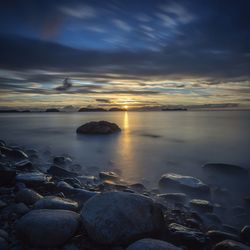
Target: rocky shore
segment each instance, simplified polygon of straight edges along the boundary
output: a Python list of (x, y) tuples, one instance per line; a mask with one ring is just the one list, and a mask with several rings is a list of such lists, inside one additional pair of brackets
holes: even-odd
[[(50, 249), (77, 250), (81, 249), (112, 250), (197, 250), (245, 250), (250, 249), (250, 197), (244, 197), (245, 206), (230, 207), (230, 193), (225, 189), (213, 187), (196, 178), (175, 173), (166, 173), (160, 178), (157, 189), (147, 189), (142, 183), (131, 183), (123, 180), (118, 171), (110, 172), (100, 172), (98, 176), (83, 175), (79, 167), (70, 157), (49, 155), (48, 160), (49, 164), (44, 167), (40, 160), (42, 153), (35, 150), (9, 146), (1, 139), (0, 146), (0, 250), (10, 249), (14, 250), (29, 249)], [(210, 171), (221, 174), (248, 175), (247, 170), (237, 166), (217, 163), (204, 165), (204, 171)]]

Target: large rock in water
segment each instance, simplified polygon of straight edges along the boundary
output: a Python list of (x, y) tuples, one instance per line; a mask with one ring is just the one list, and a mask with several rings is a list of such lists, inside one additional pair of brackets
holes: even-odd
[(75, 212), (63, 210), (53, 210), (44, 209), (40, 210), (34, 210), (28, 213), (21, 218), (16, 224), (16, 233), (18, 238), (25, 244), (35, 247), (54, 247), (61, 246), (75, 234), (78, 228), (79, 224), (79, 215)]
[(145, 238), (137, 241), (130, 245), (126, 250), (181, 250), (181, 248), (175, 246), (167, 242), (159, 240), (147, 238)]
[(17, 202), (22, 202), (27, 205), (32, 205), (39, 200), (43, 198), (43, 196), (42, 196), (36, 192), (30, 189), (26, 188), (23, 188), (25, 189), (21, 189), (16, 195), (15, 200)]
[(109, 134), (117, 132), (120, 132), (121, 130), (117, 124), (108, 122), (106, 121), (97, 121), (99, 122), (92, 121), (94, 122), (89, 122), (77, 128), (76, 132), (80, 134)]
[(203, 166), (203, 169), (206, 171), (214, 172), (214, 173), (226, 175), (246, 175), (248, 174), (248, 170), (240, 166), (230, 164), (218, 163), (208, 163)]
[(246, 245), (236, 241), (230, 240), (225, 240), (217, 244), (216, 245), (213, 249), (214, 250), (250, 250), (250, 247)]
[(163, 217), (162, 212), (158, 206), (150, 198), (141, 195), (123, 192), (108, 192), (106, 193), (98, 194), (86, 202), (81, 212), (81, 219), (86, 230), (87, 230), (89, 237), (101, 244), (120, 244), (127, 243), (140, 238), (149, 236), (157, 232), (162, 228), (164, 220)]
[(180, 192), (180, 191), (188, 194), (194, 197), (199, 198), (206, 198), (210, 197), (210, 188), (200, 180), (196, 178), (189, 176), (185, 176), (178, 174), (172, 173), (168, 173), (163, 175), (159, 181), (159, 186), (161, 190), (169, 192)]

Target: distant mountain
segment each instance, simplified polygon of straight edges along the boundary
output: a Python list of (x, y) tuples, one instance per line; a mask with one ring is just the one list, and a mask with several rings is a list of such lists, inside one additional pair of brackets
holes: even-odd
[(55, 108), (49, 108), (48, 110), (47, 108), (45, 112), (60, 112), (60, 110)]
[(107, 111), (126, 111), (126, 109), (120, 108), (111, 108)]
[(189, 109), (185, 108), (163, 108), (162, 111), (186, 111)]
[(77, 111), (80, 112), (99, 112), (108, 111), (102, 108), (81, 108)]

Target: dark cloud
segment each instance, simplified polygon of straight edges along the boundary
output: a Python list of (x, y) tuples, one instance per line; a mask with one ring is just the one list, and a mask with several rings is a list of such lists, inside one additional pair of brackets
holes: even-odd
[(69, 90), (72, 86), (72, 84), (69, 78), (65, 78), (65, 80), (63, 82), (62, 86), (59, 86), (54, 89), (60, 91), (65, 91)]
[(111, 100), (102, 98), (99, 98), (94, 100), (98, 101), (96, 102), (107, 103), (111, 103)]

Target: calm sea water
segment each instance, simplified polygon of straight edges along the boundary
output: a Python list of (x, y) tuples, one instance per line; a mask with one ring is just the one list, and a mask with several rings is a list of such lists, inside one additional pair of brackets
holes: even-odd
[[(0, 114), (0, 138), (5, 140), (10, 144), (15, 144), (44, 151), (48, 149), (55, 155), (68, 154), (85, 168), (92, 167), (97, 170), (105, 170), (120, 169), (125, 179), (143, 181), (149, 184), (156, 183), (162, 174), (169, 171), (204, 178), (201, 166), (208, 162), (221, 162), (235, 164), (250, 168), (250, 111), (235, 111), (191, 112), (117, 112), (77, 113), (44, 113)], [(105, 120), (117, 123), (123, 129), (120, 134), (105, 136), (80, 136), (75, 133), (77, 127), (89, 121)]]

